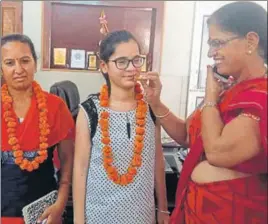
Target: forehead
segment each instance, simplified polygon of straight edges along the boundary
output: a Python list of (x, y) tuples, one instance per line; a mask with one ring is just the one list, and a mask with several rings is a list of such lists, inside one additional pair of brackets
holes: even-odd
[(1, 51), (2, 59), (7, 59), (7, 58), (11, 59), (20, 58), (26, 56), (32, 56), (30, 48), (28, 44), (19, 42), (15, 41), (17, 42), (9, 42), (5, 44), (1, 47)]
[(131, 41), (121, 43), (116, 46), (114, 54), (111, 56), (118, 57), (132, 57), (137, 55), (140, 54), (138, 44), (133, 40), (129, 40)]
[(209, 34), (209, 38), (210, 40), (219, 39), (219, 40), (228, 38), (234, 35), (233, 33), (224, 31), (218, 26), (213, 24), (211, 24), (210, 26), (209, 24), (208, 30)]

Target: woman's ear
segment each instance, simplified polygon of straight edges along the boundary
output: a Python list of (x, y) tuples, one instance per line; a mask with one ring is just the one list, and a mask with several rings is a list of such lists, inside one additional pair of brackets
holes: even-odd
[(103, 74), (104, 73), (108, 73), (108, 67), (106, 63), (102, 60), (100, 62), (100, 68)]
[(249, 52), (253, 52), (258, 50), (259, 42), (259, 35), (255, 32), (249, 32), (249, 34), (248, 32), (246, 36), (247, 44), (247, 51)]

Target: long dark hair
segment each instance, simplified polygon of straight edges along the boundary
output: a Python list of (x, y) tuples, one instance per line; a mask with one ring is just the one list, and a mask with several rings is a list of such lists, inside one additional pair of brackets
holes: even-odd
[(10, 42), (18, 42), (26, 44), (29, 46), (33, 59), (34, 59), (35, 63), (37, 63), (37, 57), (34, 45), (32, 41), (28, 36), (21, 34), (9, 34), (11, 35), (6, 35), (2, 37), (1, 38), (1, 47)]
[[(115, 51), (116, 47), (121, 43), (126, 43), (130, 41), (130, 40), (134, 40), (137, 44), (140, 51), (140, 46), (138, 42), (134, 36), (129, 32), (125, 30), (118, 30), (120, 31), (115, 31), (110, 33), (101, 41), (100, 48), (99, 56), (101, 60), (102, 60), (106, 63), (108, 62), (111, 56)], [(111, 85), (108, 73), (103, 73), (102, 71), (103, 77), (104, 77), (108, 87), (109, 91), (109, 95), (110, 95), (111, 89)]]
[(259, 54), (264, 60), (267, 65), (267, 11), (263, 7), (258, 4), (253, 2), (243, 1), (231, 3), (220, 8), (212, 14), (208, 20), (208, 25), (213, 24), (219, 26), (222, 30), (233, 33), (241, 37), (245, 37), (249, 32), (256, 32), (259, 36)]

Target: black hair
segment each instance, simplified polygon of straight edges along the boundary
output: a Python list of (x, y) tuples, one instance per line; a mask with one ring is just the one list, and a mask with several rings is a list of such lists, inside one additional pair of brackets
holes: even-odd
[(256, 32), (259, 36), (259, 53), (261, 57), (265, 60), (265, 63), (267, 63), (267, 11), (263, 7), (256, 3), (248, 1), (240, 1), (238, 2), (230, 3), (220, 8), (211, 15), (207, 22), (209, 26), (211, 24), (219, 26), (223, 31), (231, 32), (241, 37), (245, 37), (249, 32)]
[[(126, 43), (130, 41), (130, 40), (134, 40), (137, 44), (139, 48), (139, 51), (141, 51), (140, 46), (138, 42), (134, 36), (129, 31), (123, 30), (118, 30), (120, 31), (115, 31), (108, 34), (101, 42), (100, 46), (100, 50), (99, 55), (100, 59), (107, 63), (112, 54), (114, 53), (117, 46), (118, 45), (122, 43)], [(109, 92), (110, 95), (111, 87), (111, 86), (109, 78), (108, 73), (102, 73), (108, 86)]]
[(28, 45), (30, 49), (32, 56), (36, 64), (37, 62), (37, 57), (34, 45), (32, 41), (28, 36), (21, 34), (11, 34), (7, 35), (6, 35), (2, 37), (1, 38), (1, 47), (10, 42), (20, 42)]

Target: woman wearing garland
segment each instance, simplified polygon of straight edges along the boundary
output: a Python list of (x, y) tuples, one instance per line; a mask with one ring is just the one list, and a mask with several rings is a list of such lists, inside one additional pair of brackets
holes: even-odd
[[(1, 224), (23, 224), (22, 211), (23, 207), (58, 188), (58, 199), (51, 207), (47, 208), (38, 221), (47, 220), (47, 224), (57, 224), (62, 222), (62, 216), (68, 197), (71, 178), (72, 166), (73, 158), (74, 122), (70, 113), (65, 103), (59, 98), (42, 90), (38, 83), (33, 80), (37, 64), (37, 59), (33, 43), (27, 36), (18, 34), (1, 37), (1, 69), (6, 83), (1, 87), (1, 126), (2, 124), (1, 146)], [(61, 163), (61, 178), (58, 187), (54, 175), (54, 168), (52, 158), (53, 151), (57, 145)]]
[[(167, 224), (169, 219), (166, 197), (164, 162), (160, 134), (160, 127), (158, 122), (154, 123), (148, 105), (144, 100), (140, 85), (135, 81), (145, 60), (140, 55), (140, 51), (137, 41), (128, 31), (117, 31), (109, 34), (100, 44), (101, 70), (108, 84), (102, 87), (99, 95), (94, 95), (81, 104), (81, 108), (78, 116), (75, 149), (73, 189), (74, 207), (74, 224), (104, 223), (115, 224), (153, 224), (155, 220), (154, 186), (155, 187), (158, 204), (158, 224)], [(95, 118), (88, 111), (85, 104), (92, 99), (96, 109), (97, 122), (96, 132), (91, 140), (91, 133), (96, 131), (91, 128)]]

